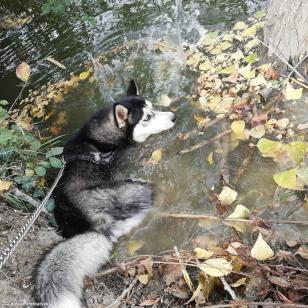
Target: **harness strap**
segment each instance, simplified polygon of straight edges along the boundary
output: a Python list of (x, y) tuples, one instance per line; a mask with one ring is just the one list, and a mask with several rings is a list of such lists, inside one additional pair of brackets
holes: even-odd
[(114, 158), (117, 154), (117, 151), (112, 151), (104, 153), (98, 152), (91, 152), (87, 154), (68, 154), (64, 156), (65, 161), (67, 162), (78, 161), (78, 160), (91, 162), (97, 165), (106, 165), (110, 163)]

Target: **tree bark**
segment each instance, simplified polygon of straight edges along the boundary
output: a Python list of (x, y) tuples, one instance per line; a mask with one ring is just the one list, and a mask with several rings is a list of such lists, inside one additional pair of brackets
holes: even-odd
[[(293, 66), (294, 66), (308, 54), (308, 0), (271, 0), (269, 6), (266, 23), (264, 30), (264, 39), (266, 44), (274, 49), (281, 56)], [(301, 72), (303, 76), (307, 77), (308, 73), (308, 57), (301, 63), (300, 63), (296, 69)], [(268, 49), (267, 53), (268, 57), (272, 58), (275, 57), (272, 50)]]

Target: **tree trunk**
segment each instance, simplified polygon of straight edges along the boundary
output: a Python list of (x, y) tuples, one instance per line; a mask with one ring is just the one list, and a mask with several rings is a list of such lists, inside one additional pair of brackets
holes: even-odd
[[(266, 44), (274, 49), (281, 56), (293, 66), (294, 66), (308, 54), (308, 0), (271, 0), (269, 6), (266, 25), (264, 29), (264, 39)], [(307, 77), (308, 73), (308, 57), (301, 63), (300, 63), (296, 69), (301, 72), (303, 76)], [(277, 62), (277, 58), (269, 48), (267, 53), (269, 57), (273, 58), (273, 56)]]

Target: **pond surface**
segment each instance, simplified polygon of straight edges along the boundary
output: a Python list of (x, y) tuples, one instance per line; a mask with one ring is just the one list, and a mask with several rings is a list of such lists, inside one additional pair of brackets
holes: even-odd
[[(176, 108), (177, 122), (176, 129), (158, 136), (151, 137), (146, 143), (128, 150), (127, 160), (123, 161), (120, 166), (127, 177), (148, 179), (157, 186), (157, 197), (153, 211), (142, 225), (120, 243), (118, 248), (119, 256), (126, 255), (126, 245), (131, 239), (145, 242), (140, 253), (153, 253), (178, 247), (185, 248), (191, 246), (192, 240), (199, 245), (222, 242), (224, 238), (238, 238), (239, 235), (230, 228), (221, 224), (210, 225), (205, 223), (201, 227), (198, 222), (158, 217), (160, 212), (212, 214), (216, 215), (215, 203), (208, 201), (209, 194), (213, 191), (219, 194), (221, 187), (221, 168), (227, 164), (230, 172), (231, 183), (233, 183), (237, 171), (246, 154), (247, 144), (243, 144), (229, 154), (227, 138), (191, 153), (181, 156), (177, 155), (178, 151), (202, 140), (215, 135), (224, 127), (224, 123), (207, 130), (203, 136), (195, 134), (183, 142), (176, 136), (182, 132), (190, 132), (197, 128), (193, 115), (199, 112), (187, 99), (195, 90), (197, 76), (187, 71), (182, 46), (184, 42), (195, 43), (208, 31), (227, 28), (237, 21), (244, 20), (255, 11), (263, 7), (266, 1), (249, 0), (193, 1), (158, 1), (160, 5), (155, 5), (150, 1), (86, 1), (70, 7), (65, 14), (59, 17), (51, 15), (42, 15), (39, 7), (33, 2), (31, 6), (25, 1), (11, 1), (7, 0), (0, 3), (0, 12), (34, 15), (32, 22), (20, 28), (1, 32), (0, 37), (0, 71), (1, 99), (14, 100), (19, 83), (15, 75), (15, 66), (23, 60), (31, 65), (33, 69), (31, 89), (37, 89), (48, 81), (56, 81), (69, 76), (68, 71), (83, 71), (86, 62), (94, 61), (94, 74), (98, 82), (84, 83), (66, 96), (65, 101), (55, 107), (58, 113), (65, 112), (67, 124), (62, 132), (69, 136), (98, 108), (115, 100), (123, 94), (128, 80), (134, 78), (138, 84), (140, 92), (155, 104), (161, 95), (166, 94), (175, 101), (168, 108)], [(290, 215), (290, 203), (276, 209), (271, 206), (276, 187), (272, 177), (278, 166), (270, 160), (262, 159), (256, 152), (249, 165), (235, 188), (239, 194), (238, 201), (251, 209), (264, 207), (261, 217), (276, 219), (299, 219), (308, 210), (303, 208)], [(294, 226), (277, 226), (280, 236), (295, 239), (299, 237), (299, 229), (304, 236), (307, 231)], [(157, 164), (146, 163), (153, 151), (160, 148), (163, 150), (162, 160)], [(46, 56), (51, 56), (68, 67), (66, 71), (43, 60)], [(154, 47), (160, 41), (168, 42), (169, 48), (158, 52)], [(96, 26), (82, 19), (86, 14), (95, 18)], [(213, 164), (209, 164), (208, 155), (213, 152)], [(304, 110), (307, 103), (303, 98), (301, 109), (296, 110)], [(250, 240), (250, 232), (243, 236)]]

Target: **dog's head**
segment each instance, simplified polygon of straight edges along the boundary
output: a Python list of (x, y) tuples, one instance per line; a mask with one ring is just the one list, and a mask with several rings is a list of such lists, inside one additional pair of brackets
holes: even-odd
[(127, 95), (121, 100), (114, 104), (114, 116), (116, 124), (121, 130), (125, 132), (130, 139), (137, 142), (143, 142), (151, 135), (160, 133), (171, 128), (175, 125), (175, 114), (171, 112), (162, 112), (154, 109), (151, 103), (140, 96), (139, 96), (135, 82), (132, 79), (127, 90)]

